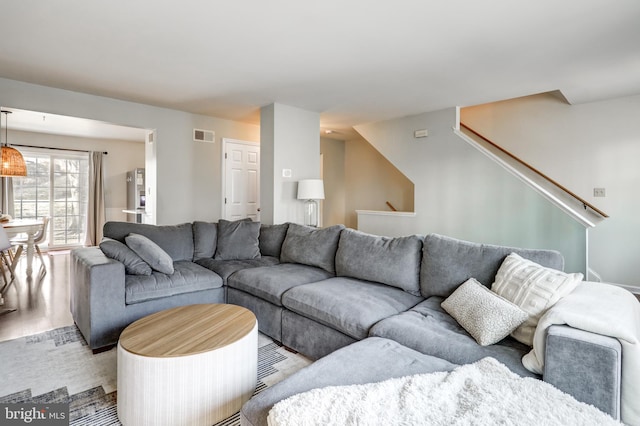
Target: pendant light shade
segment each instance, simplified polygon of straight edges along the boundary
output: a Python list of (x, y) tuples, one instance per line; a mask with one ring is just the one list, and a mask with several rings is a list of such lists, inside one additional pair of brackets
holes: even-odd
[[(27, 170), (23, 155), (16, 149), (8, 146), (8, 119), (5, 119), (5, 142), (1, 149), (0, 176), (5, 177), (14, 177), (27, 176)], [(2, 110), (1, 112), (8, 118), (8, 114), (12, 111)]]
[(24, 159), (21, 153), (17, 149), (4, 145), (1, 149), (2, 159), (0, 165), (0, 176), (7, 177), (27, 176), (27, 171)]

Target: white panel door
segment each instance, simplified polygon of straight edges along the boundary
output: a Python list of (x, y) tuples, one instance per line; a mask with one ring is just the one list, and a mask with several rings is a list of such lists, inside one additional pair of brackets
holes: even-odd
[(254, 221), (260, 221), (260, 146), (256, 143), (226, 139), (224, 144), (225, 148), (224, 162), (225, 176), (225, 199), (224, 218), (228, 220), (236, 220), (249, 217)]

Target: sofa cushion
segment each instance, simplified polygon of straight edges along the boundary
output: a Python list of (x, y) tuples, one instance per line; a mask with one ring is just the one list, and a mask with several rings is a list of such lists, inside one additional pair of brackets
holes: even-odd
[(211, 271), (190, 261), (179, 261), (174, 263), (175, 272), (171, 275), (164, 274), (157, 272), (153, 272), (150, 276), (130, 275), (125, 276), (125, 304), (133, 304), (175, 295), (197, 291), (218, 288), (222, 286), (222, 280), (218, 275)]
[(155, 270), (167, 274), (174, 274), (173, 260), (161, 247), (148, 238), (142, 235), (131, 233), (125, 239), (126, 245)]
[(102, 242), (98, 245), (105, 255), (110, 258), (118, 261), (124, 264), (126, 274), (137, 275), (150, 275), (152, 271), (151, 267), (131, 249), (119, 241), (108, 238), (104, 238)]
[(378, 282), (400, 288), (416, 296), (420, 296), (420, 290), (419, 279), (423, 237), (417, 235), (393, 238), (371, 235), (351, 229), (346, 229), (341, 232), (335, 262), (337, 276), (344, 276)]
[(298, 263), (311, 266), (315, 266), (323, 269), (335, 275), (335, 256), (341, 231), (344, 229), (344, 225), (335, 225), (327, 228), (319, 229), (291, 223), (288, 228), (286, 237), (282, 245), (281, 256), (280, 260), (284, 263)]
[(279, 260), (276, 258), (268, 256), (264, 256), (256, 259), (242, 260), (219, 260), (211, 258), (205, 258), (197, 260), (194, 262), (216, 273), (222, 278), (225, 285), (227, 285), (227, 279), (233, 274), (238, 271), (250, 268), (253, 268), (278, 264)]
[(195, 221), (193, 224), (194, 250), (194, 260), (202, 258), (211, 258), (215, 255), (217, 243), (217, 223), (213, 223), (200, 221)]
[(372, 383), (410, 375), (452, 370), (456, 366), (444, 360), (422, 354), (388, 339), (368, 338), (340, 349), (304, 368), (282, 381), (256, 395), (243, 405), (241, 412), (241, 424), (257, 426), (267, 425), (267, 417), (272, 405), (291, 396), (313, 389), (333, 386)]
[(382, 284), (343, 277), (336, 277), (319, 282), (297, 286), (285, 292), (282, 298), (282, 305), (294, 312), (337, 330), (356, 339), (362, 339), (366, 337), (370, 328), (380, 320), (409, 309), (423, 299), (396, 288)]
[(425, 237), (420, 277), (421, 292), (424, 297), (436, 296), (447, 297), (460, 285), (472, 277), (490, 289), (497, 272), (503, 261), (510, 253), (514, 252), (525, 258), (550, 268), (562, 270), (564, 266), (564, 260), (560, 252), (549, 250), (523, 249), (469, 242), (435, 234), (430, 234)]
[(380, 321), (370, 330), (370, 336), (385, 337), (422, 353), (438, 357), (457, 364), (465, 364), (472, 363), (488, 356), (496, 358), (514, 372), (522, 376), (539, 377), (522, 366), (521, 358), (530, 351), (529, 347), (509, 337), (493, 345), (481, 346), (449, 315), (442, 309), (441, 304), (444, 299), (440, 297), (432, 297), (420, 303), (410, 310)]
[(282, 245), (286, 236), (289, 225), (289, 223), (283, 223), (285, 224), (271, 225), (266, 225), (262, 224), (260, 228), (259, 241), (259, 247), (261, 255), (266, 256), (280, 257)]
[(521, 257), (512, 252), (503, 262), (497, 273), (492, 287), (493, 291), (522, 308), (528, 315), (526, 321), (515, 330), (511, 334), (515, 339), (529, 346), (533, 346), (533, 336), (539, 320), (544, 313), (562, 298), (574, 290), (582, 281), (583, 275), (579, 273), (573, 273), (569, 274), (549, 268), (544, 267), (536, 263)]
[(279, 265), (240, 270), (228, 278), (227, 284), (229, 287), (238, 289), (267, 301), (278, 306), (282, 306), (281, 300), (284, 292), (296, 286), (319, 281), (332, 277), (333, 275), (323, 269), (305, 265), (287, 263), (279, 264)]
[(186, 260), (193, 261), (194, 249), (194, 243), (193, 232), (191, 223), (186, 223), (178, 225), (164, 226), (124, 222), (106, 222), (103, 228), (103, 232), (104, 236), (125, 243), (125, 237), (131, 233), (143, 235), (151, 240), (163, 249), (174, 261)]
[(507, 336), (527, 319), (528, 314), (518, 306), (495, 293), (472, 278), (470, 278), (453, 292), (440, 306), (448, 313), (482, 346), (495, 344)]
[(261, 257), (258, 240), (260, 229), (260, 223), (247, 220), (228, 221), (222, 219), (218, 221), (217, 244), (214, 258), (218, 260), (249, 260)]

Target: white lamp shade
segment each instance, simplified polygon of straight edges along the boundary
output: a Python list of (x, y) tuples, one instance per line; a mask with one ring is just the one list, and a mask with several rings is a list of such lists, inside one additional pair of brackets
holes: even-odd
[(306, 179), (298, 181), (298, 186), (297, 199), (306, 200), (320, 200), (325, 198), (324, 191), (323, 181), (320, 179)]

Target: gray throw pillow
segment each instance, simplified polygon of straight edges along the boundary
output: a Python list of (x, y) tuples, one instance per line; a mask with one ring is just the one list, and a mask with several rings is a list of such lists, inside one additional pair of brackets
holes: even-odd
[(130, 233), (125, 239), (126, 245), (145, 261), (153, 269), (159, 272), (170, 275), (174, 273), (173, 260), (163, 249), (150, 239), (140, 234)]
[(104, 238), (102, 242), (98, 245), (105, 255), (110, 258), (118, 261), (124, 264), (126, 274), (133, 275), (150, 275), (152, 271), (150, 266), (126, 245), (118, 241), (108, 238)]
[(259, 245), (261, 256), (271, 256), (280, 258), (281, 248), (287, 233), (289, 223), (283, 223), (285, 224), (271, 225), (261, 225), (259, 239)]
[(335, 259), (336, 275), (356, 278), (381, 283), (400, 288), (416, 296), (420, 296), (419, 272), (422, 255), (423, 237), (416, 235), (392, 238), (388, 237), (372, 235), (351, 229), (346, 229), (341, 232), (338, 248)]
[(216, 252), (214, 258), (218, 260), (247, 260), (259, 258), (261, 257), (259, 246), (260, 222), (255, 222), (248, 220), (229, 221), (222, 219), (218, 223), (218, 231)]
[(421, 292), (423, 297), (427, 298), (433, 296), (448, 297), (463, 282), (472, 277), (485, 286), (490, 288), (494, 280), (495, 276), (503, 261), (512, 251), (523, 257), (546, 267), (562, 270), (564, 266), (564, 259), (559, 252), (550, 250), (526, 249), (475, 243), (435, 234), (428, 234), (424, 241), (422, 262), (420, 272)]
[(195, 221), (193, 224), (194, 248), (194, 260), (205, 258), (213, 258), (216, 252), (217, 238), (217, 224), (199, 221)]
[(335, 225), (327, 228), (319, 229), (291, 223), (288, 228), (286, 237), (282, 245), (281, 256), (280, 260), (284, 263), (296, 263), (318, 267), (335, 274), (335, 258), (341, 231), (345, 228), (344, 225)]

